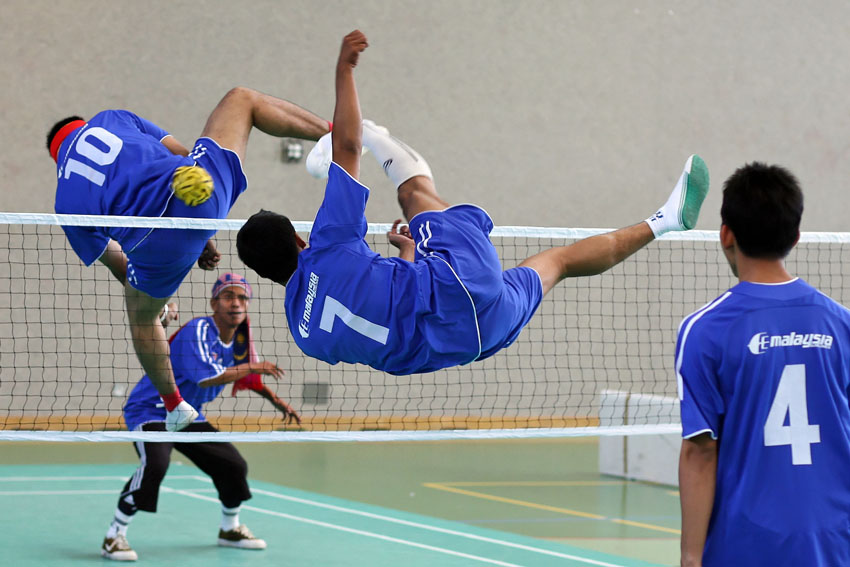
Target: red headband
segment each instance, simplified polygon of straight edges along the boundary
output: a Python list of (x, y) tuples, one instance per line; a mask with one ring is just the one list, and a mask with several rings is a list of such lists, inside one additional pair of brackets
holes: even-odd
[(56, 134), (50, 144), (50, 154), (55, 163), (57, 159), (58, 152), (62, 143), (70, 133), (86, 124), (86, 122), (82, 120), (75, 120), (62, 127)]

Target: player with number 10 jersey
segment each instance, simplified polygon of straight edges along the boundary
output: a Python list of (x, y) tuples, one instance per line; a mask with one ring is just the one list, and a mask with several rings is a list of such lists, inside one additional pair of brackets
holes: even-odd
[[(128, 111), (107, 110), (97, 114), (65, 139), (61, 144), (57, 157), (58, 180), (55, 209), (57, 213), (72, 214), (159, 217), (225, 218), (239, 196), (248, 185), (239, 158), (234, 152), (222, 148), (210, 138), (200, 138), (188, 157), (173, 154), (161, 141), (170, 134), (158, 126)], [(103, 254), (110, 238), (118, 242), (130, 261), (130, 276), (138, 279), (133, 285), (155, 298), (171, 296), (200, 255), (214, 230), (153, 229), (128, 226), (114, 227), (62, 226), (72, 247), (85, 265), (90, 265)], [(174, 196), (170, 185), (177, 167), (199, 165), (211, 175), (215, 189), (207, 202), (191, 207)], [(148, 272), (155, 272), (158, 276), (145, 278)]]
[(799, 278), (780, 284), (763, 284), (744, 281), (685, 319), (680, 327), (676, 363), (682, 410), (683, 436), (686, 440), (707, 432), (719, 443), (715, 503), (705, 548), (704, 565), (782, 565), (792, 558), (811, 557), (807, 565), (825, 565), (818, 558), (838, 556), (850, 560), (848, 514), (850, 507), (850, 404), (847, 399), (850, 381), (850, 312)]
[[(47, 149), (57, 168), (56, 212), (68, 214), (157, 217), (224, 218), (247, 185), (242, 165), (250, 132), (255, 128), (277, 137), (293, 137), (316, 140), (329, 131), (330, 123), (294, 104), (241, 86), (231, 89), (214, 108), (192, 152), (161, 128), (127, 111), (107, 110), (86, 121), (74, 115), (56, 122), (47, 135)], [(99, 259), (124, 287), (128, 321), (135, 350), (143, 367), (162, 398), (167, 411), (166, 428), (172, 431), (186, 427), (199, 414), (181, 398), (175, 383), (168, 356), (168, 344), (158, 315), (196, 261), (201, 269), (214, 269), (221, 257), (211, 240), (214, 230), (162, 228), (144, 228), (127, 221), (119, 228), (98, 219), (93, 226), (78, 226), (69, 218), (62, 226), (74, 250), (87, 266)]]

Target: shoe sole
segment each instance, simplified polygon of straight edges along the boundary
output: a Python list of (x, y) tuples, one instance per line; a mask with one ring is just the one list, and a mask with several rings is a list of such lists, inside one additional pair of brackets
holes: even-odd
[(377, 125), (374, 121), (368, 120), (362, 120), (362, 126), (368, 128), (385, 136), (390, 136), (388, 128), (381, 126)]
[(135, 553), (131, 556), (125, 557), (117, 557), (113, 555), (116, 553), (122, 553), (120, 552), (115, 552), (111, 553), (105, 550), (101, 550), (101, 554), (104, 558), (115, 561), (137, 561), (139, 557)]
[(218, 541), (218, 545), (224, 547), (228, 547), (240, 549), (248, 549), (259, 550), (266, 549), (266, 543), (258, 540), (252, 540), (232, 541), (219, 538)]
[[(305, 162), (305, 167), (310, 175), (318, 179), (327, 179), (330, 165), (332, 161), (332, 146), (329, 150), (329, 153), (322, 153), (320, 159), (318, 156), (318, 144), (309, 152)], [(364, 120), (362, 125), (385, 135), (389, 135), (388, 130), (384, 127), (375, 125), (374, 122)], [(361, 152), (361, 157), (368, 152), (368, 148), (362, 145)]]
[(702, 204), (708, 192), (710, 179), (708, 169), (702, 158), (694, 154), (689, 160), (690, 164), (686, 169), (686, 176), (685, 185), (680, 206), (680, 223), (685, 229), (690, 230), (696, 226)]

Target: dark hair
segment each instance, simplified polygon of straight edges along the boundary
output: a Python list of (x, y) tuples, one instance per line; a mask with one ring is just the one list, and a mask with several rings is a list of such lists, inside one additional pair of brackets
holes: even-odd
[(797, 179), (791, 172), (780, 166), (753, 162), (738, 169), (727, 179), (724, 185), (721, 213), (722, 222), (731, 230), (741, 251), (749, 257), (768, 259), (782, 259), (789, 253), (798, 239), (800, 223), (803, 211), (803, 195)]
[(54, 136), (58, 133), (61, 128), (70, 123), (77, 120), (85, 120), (79, 116), (70, 116), (55, 123), (47, 135), (46, 142), (46, 146), (49, 152), (50, 150), (50, 146)]
[(240, 229), (237, 235), (237, 249), (240, 259), (260, 276), (285, 285), (297, 267), (299, 250), (294, 227), (287, 217), (273, 212), (261, 209), (258, 213), (253, 214)]

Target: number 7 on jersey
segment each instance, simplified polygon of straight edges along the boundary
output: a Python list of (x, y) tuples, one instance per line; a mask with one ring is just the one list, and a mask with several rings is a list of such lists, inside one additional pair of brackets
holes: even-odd
[(386, 344), (388, 337), (389, 329), (371, 322), (353, 313), (346, 307), (337, 300), (330, 296), (326, 296), (322, 312), (320, 323), (320, 329), (330, 333), (333, 329), (335, 318), (339, 317), (344, 324), (356, 332), (381, 344)]

